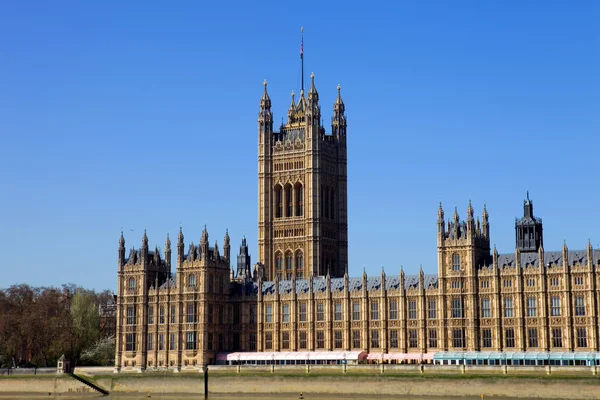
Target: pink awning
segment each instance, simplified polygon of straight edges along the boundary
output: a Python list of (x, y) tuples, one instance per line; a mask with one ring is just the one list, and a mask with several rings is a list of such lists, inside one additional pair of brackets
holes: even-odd
[(344, 360), (355, 361), (364, 359), (366, 356), (366, 352), (354, 351), (319, 351), (315, 352), (246, 352), (224, 353), (219, 353), (217, 356), (217, 360), (222, 361), (273, 361), (312, 360), (331, 361)]

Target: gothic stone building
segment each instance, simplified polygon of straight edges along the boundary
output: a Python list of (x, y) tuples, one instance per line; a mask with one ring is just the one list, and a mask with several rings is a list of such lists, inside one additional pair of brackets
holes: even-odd
[(252, 268), (245, 238), (240, 246), (236, 272), (231, 268), (229, 235), (225, 234), (222, 254), (216, 243), (210, 247), (206, 227), (198, 245), (190, 243), (186, 251), (183, 232), (178, 235), (175, 275), (171, 267), (171, 243), (168, 235), (163, 253), (149, 250), (145, 232), (139, 250), (131, 249), (127, 258), (123, 235), (118, 249), (117, 346), (116, 369), (169, 368), (178, 371), (216, 363), (217, 353), (232, 352), (360, 350), (370, 353), (432, 353), (445, 350), (460, 351), (598, 351), (600, 345), (598, 307), (600, 300), (600, 252), (588, 244), (585, 250), (571, 251), (564, 245), (561, 251), (548, 252), (543, 249), (542, 220), (533, 214), (533, 205), (527, 195), (523, 217), (515, 222), (516, 244), (514, 253), (500, 254), (490, 247), (490, 219), (485, 206), (480, 220), (469, 203), (464, 222), (456, 210), (447, 222), (440, 203), (437, 221), (438, 275), (427, 275), (421, 269), (417, 275), (388, 275), (349, 277), (347, 271), (346, 167), (344, 106), (339, 93), (334, 106), (332, 134), (326, 134), (320, 124), (320, 112), (314, 79), (307, 98), (291, 102), (287, 123), (277, 132), (272, 131), (271, 103), (265, 87), (259, 111), (259, 262)]

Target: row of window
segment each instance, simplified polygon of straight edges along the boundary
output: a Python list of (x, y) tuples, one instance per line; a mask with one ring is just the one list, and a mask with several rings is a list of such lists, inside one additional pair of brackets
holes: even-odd
[[(466, 347), (465, 329), (460, 328), (451, 330), (451, 347), (461, 349)], [(526, 341), (528, 348), (539, 348), (539, 333), (537, 328), (528, 328)], [(576, 348), (588, 348), (587, 333), (587, 328), (576, 328)], [(553, 348), (563, 348), (562, 328), (553, 328), (551, 332), (551, 344)], [(503, 343), (505, 348), (515, 348), (515, 328), (504, 329)], [(481, 348), (493, 348), (493, 342), (492, 329), (481, 329)], [(408, 329), (407, 348), (418, 348), (418, 329)], [(429, 348), (438, 348), (438, 331), (430, 328), (427, 332), (427, 344)], [(369, 332), (370, 348), (380, 348), (380, 330), (374, 329)], [(393, 349), (399, 347), (399, 335), (398, 330), (389, 330), (388, 347)], [(333, 333), (333, 348), (338, 349), (343, 348), (343, 338), (344, 332), (336, 329)], [(325, 331), (316, 331), (316, 349), (326, 349)], [(360, 330), (352, 330), (351, 344), (353, 348), (362, 348)], [(307, 332), (301, 331), (298, 334), (298, 349), (307, 349)], [(281, 332), (281, 349), (290, 349), (290, 332)], [(273, 350), (273, 332), (265, 332), (265, 350)]]
[[(389, 300), (389, 305), (388, 316), (389, 320), (398, 320), (398, 300)], [(343, 306), (341, 302), (336, 302), (333, 306), (333, 321), (339, 321), (343, 320)], [(380, 320), (379, 301), (372, 301), (370, 304), (370, 320)], [(307, 322), (307, 302), (300, 302), (298, 305), (298, 322)], [(316, 302), (316, 317), (317, 321), (325, 321), (325, 302)], [(283, 303), (281, 306), (281, 320), (285, 323), (290, 322), (290, 303)], [(360, 302), (352, 302), (352, 320), (357, 321), (361, 320), (361, 307)], [(417, 302), (413, 300), (408, 302), (408, 315), (409, 319), (417, 319)], [(436, 319), (437, 315), (436, 308), (436, 300), (428, 300), (428, 315), (430, 319)], [(273, 305), (268, 303), (265, 307), (265, 323), (273, 323)], [(462, 308), (462, 301), (460, 301), (461, 314), (463, 313)]]
[[(460, 298), (451, 298), (450, 318), (465, 318), (464, 300)], [(503, 304), (503, 314), (505, 318), (514, 318), (515, 314), (513, 301), (513, 297), (505, 297)], [(586, 316), (585, 298), (578, 295), (575, 299), (575, 316)], [(481, 318), (492, 318), (491, 300), (484, 297), (481, 301)], [(550, 316), (561, 316), (561, 298), (555, 295), (551, 299)], [(536, 297), (527, 297), (527, 317), (538, 317)], [(343, 306), (340, 301), (333, 304), (333, 321), (343, 321)], [(389, 300), (389, 320), (398, 320), (398, 300)], [(437, 319), (436, 300), (428, 300), (427, 305), (427, 319)], [(371, 301), (370, 306), (370, 320), (380, 320), (379, 301)], [(298, 308), (298, 322), (307, 322), (307, 302), (300, 302)], [(325, 321), (325, 302), (316, 302), (316, 321)], [(360, 302), (352, 302), (352, 321), (361, 321), (361, 307)], [(281, 320), (285, 323), (290, 322), (290, 303), (283, 303), (281, 307)], [(417, 319), (417, 301), (408, 301), (408, 319)], [(265, 308), (265, 322), (269, 323), (273, 322), (273, 305), (267, 304)]]
[[(216, 308), (218, 319), (218, 323), (222, 325), (225, 321), (225, 307), (222, 305), (214, 306), (210, 303), (207, 307), (207, 323), (215, 323), (214, 315)], [(196, 303), (188, 303), (185, 306), (184, 322), (189, 323), (198, 323), (198, 308)], [(132, 325), (136, 324), (136, 314), (137, 307), (128, 305), (126, 313), (126, 325)], [(240, 304), (233, 304), (232, 310), (233, 324), (240, 324)], [(177, 307), (173, 304), (170, 308), (169, 319), (171, 323), (177, 323)], [(154, 306), (150, 305), (148, 308), (148, 324), (152, 326), (155, 322)], [(164, 305), (159, 307), (158, 324), (164, 324), (166, 320)], [(255, 323), (256, 305), (250, 305), (250, 323)]]
[(289, 183), (283, 189), (281, 185), (276, 185), (274, 189), (275, 203), (275, 218), (299, 216), (303, 216), (303, 187), (300, 183), (296, 183), (293, 188)]

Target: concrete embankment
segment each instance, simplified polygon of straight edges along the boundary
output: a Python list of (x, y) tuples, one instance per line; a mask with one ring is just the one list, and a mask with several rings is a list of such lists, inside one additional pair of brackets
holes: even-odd
[[(383, 366), (368, 365), (364, 366), (348, 366), (345, 370), (340, 366), (311, 366), (309, 370), (299, 366), (279, 366), (239, 367), (209, 366), (209, 394), (296, 394), (365, 395), (461, 397), (498, 396), (520, 398), (558, 399), (562, 398), (583, 399), (600, 399), (600, 380), (595, 369), (588, 367), (510, 367), (418, 366), (387, 365)], [(176, 373), (164, 371), (129, 372), (113, 373), (111, 368), (77, 368), (74, 373), (85, 376), (99, 386), (112, 393), (198, 394), (204, 394), (204, 374), (198, 370), (189, 370)], [(0, 378), (0, 392), (61, 393), (75, 392), (88, 394), (90, 389), (71, 378), (38, 376), (26, 378)], [(62, 392), (57, 391), (58, 387), (64, 387)], [(67, 385), (65, 379), (70, 379)]]
[(0, 377), (0, 393), (10, 393), (31, 394), (35, 393), (42, 394), (68, 394), (79, 395), (86, 394), (97, 395), (98, 393), (86, 385), (66, 375), (59, 376), (55, 375), (35, 375)]

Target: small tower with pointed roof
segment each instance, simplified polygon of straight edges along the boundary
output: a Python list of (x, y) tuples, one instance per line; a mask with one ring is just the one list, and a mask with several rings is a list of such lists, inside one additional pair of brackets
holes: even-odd
[(527, 191), (526, 199), (524, 200), (523, 213), (523, 217), (515, 219), (516, 248), (522, 253), (536, 253), (540, 247), (543, 247), (543, 230), (542, 219), (533, 215), (533, 203), (529, 197), (529, 192)]

